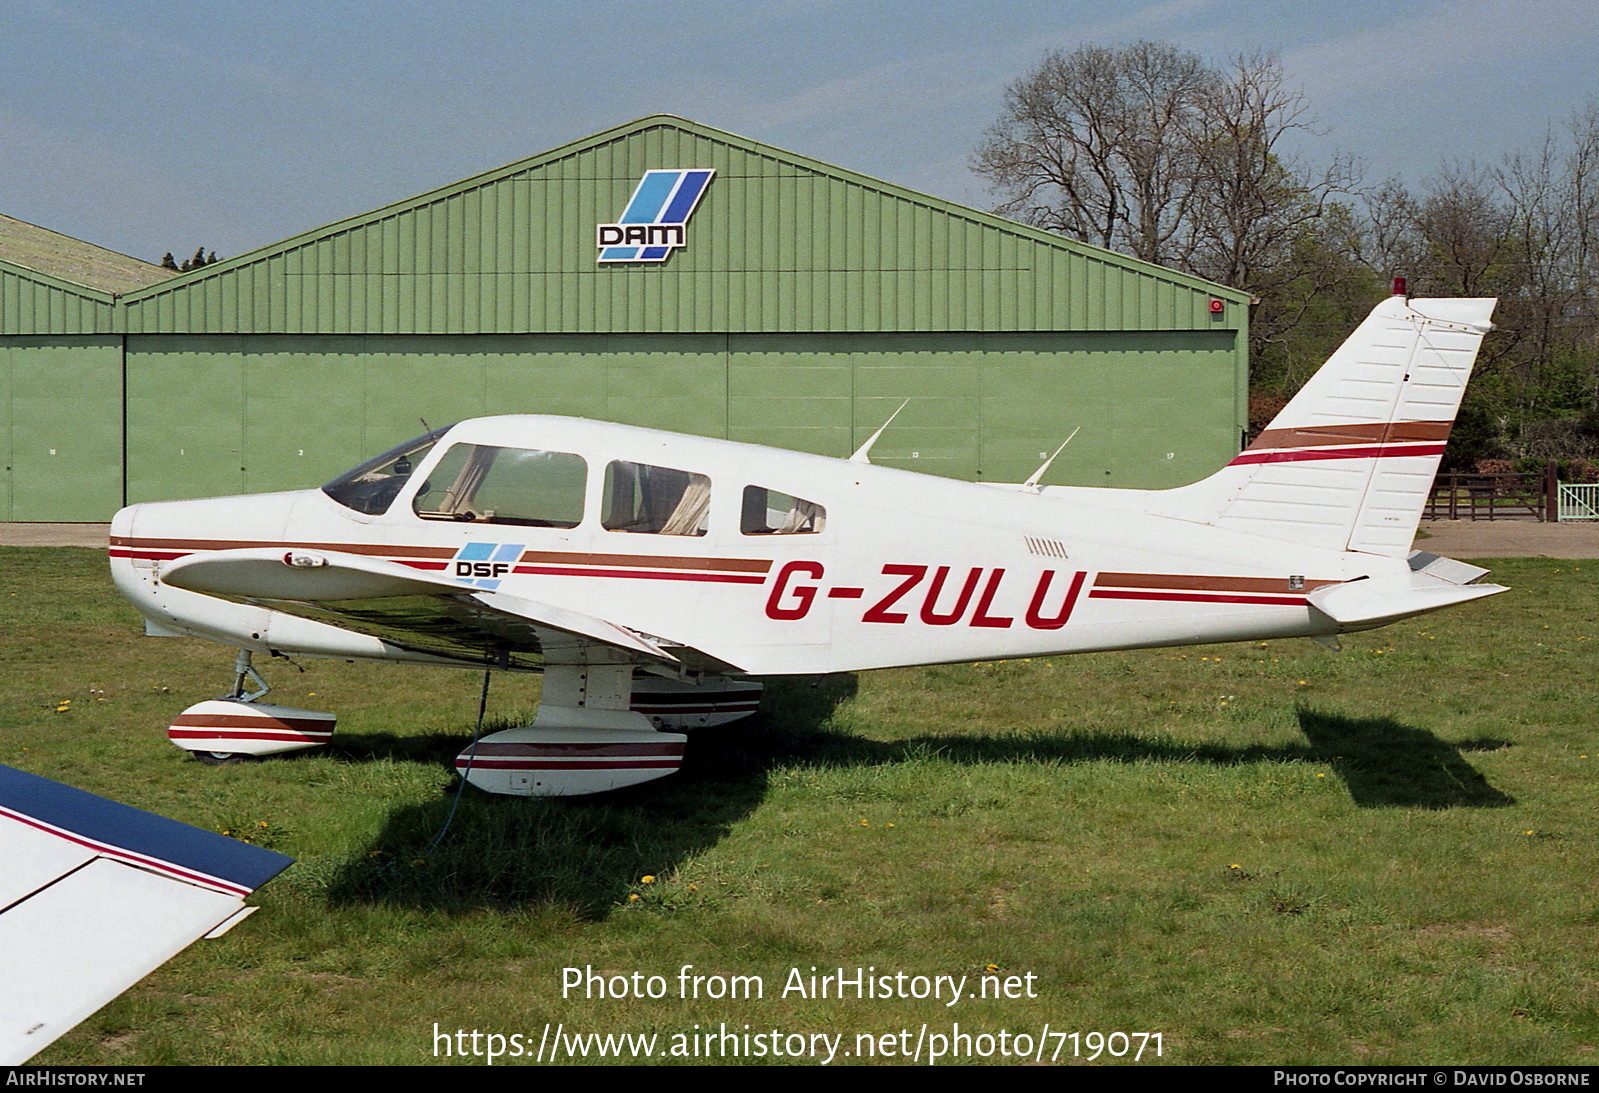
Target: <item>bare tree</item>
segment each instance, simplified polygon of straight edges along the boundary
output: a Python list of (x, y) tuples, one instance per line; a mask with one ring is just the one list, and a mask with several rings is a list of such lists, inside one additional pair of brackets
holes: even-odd
[(1196, 56), (1159, 43), (1142, 42), (1122, 50), (1086, 46), (1069, 53), (1052, 52), (1034, 71), (1008, 88), (1004, 112), (973, 157), (974, 170), (990, 179), (1005, 199), (999, 211), (1022, 221), (1150, 261), (1169, 263), (1188, 249), (1177, 242), (1186, 228), (1197, 179), (1194, 134), (1204, 93), (1214, 77)]
[(1425, 245), (1413, 287), (1422, 294), (1476, 297), (1500, 295), (1512, 290), (1515, 273), (1510, 214), (1496, 199), (1496, 183), (1491, 173), (1476, 164), (1449, 164), (1425, 184), (1425, 192), (1416, 206), (1416, 229)]
[(1225, 72), (1211, 69), (1196, 55), (1163, 44), (1142, 42), (1124, 49), (1085, 46), (1069, 53), (1055, 53), (1008, 90), (1004, 112), (974, 156), (973, 169), (989, 178), (1004, 201), (998, 211), (1041, 227), (1254, 292), (1299, 275), (1287, 269), (1296, 241), (1323, 214), (1334, 195), (1351, 192), (1357, 179), (1353, 164), (1345, 157), (1313, 173), (1288, 157), (1282, 146), (1297, 131), (1310, 131), (1302, 93), (1288, 88), (1279, 62), (1264, 56), (1238, 57)]
[(1574, 115), (1568, 127), (1572, 142), (1567, 165), (1570, 193), (1570, 221), (1573, 233), (1572, 260), (1579, 283), (1579, 291), (1585, 300), (1594, 300), (1599, 282), (1599, 216), (1599, 103), (1590, 103), (1586, 109)]
[(1351, 158), (1342, 155), (1317, 172), (1291, 160), (1281, 146), (1295, 132), (1312, 132), (1302, 92), (1288, 88), (1280, 64), (1270, 56), (1237, 57), (1230, 70), (1209, 81), (1199, 104), (1193, 161), (1197, 174), (1191, 230), (1195, 240), (1189, 268), (1211, 280), (1264, 295), (1305, 274), (1298, 243), (1315, 230), (1335, 196), (1353, 194), (1359, 174)]

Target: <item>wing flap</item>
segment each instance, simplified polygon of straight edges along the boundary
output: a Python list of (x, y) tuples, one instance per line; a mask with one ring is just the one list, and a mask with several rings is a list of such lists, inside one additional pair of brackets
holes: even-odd
[(240, 898), (174, 881), (113, 860), (98, 857), (0, 914), (0, 952), (6, 953), (5, 986), (0, 988), (0, 1063), (14, 1065), (26, 1060), (243, 907)]

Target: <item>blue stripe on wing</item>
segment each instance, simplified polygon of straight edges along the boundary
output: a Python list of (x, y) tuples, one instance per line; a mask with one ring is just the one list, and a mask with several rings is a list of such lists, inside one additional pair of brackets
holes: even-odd
[(93, 841), (223, 879), (254, 890), (293, 863), (293, 858), (128, 806), (28, 773), (0, 765), (0, 806)]

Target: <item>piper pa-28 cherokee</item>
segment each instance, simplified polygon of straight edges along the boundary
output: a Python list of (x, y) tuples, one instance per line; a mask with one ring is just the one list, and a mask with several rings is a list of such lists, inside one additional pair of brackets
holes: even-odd
[(1323, 641), (1500, 592), (1477, 567), (1410, 550), (1417, 523), (1495, 301), (1393, 296), (1375, 310), (1248, 449), (1204, 481), (1163, 491), (1041, 486), (974, 484), (870, 465), (869, 442), (849, 460), (577, 419), (518, 415), (467, 420), (388, 451), (317, 490), (129, 506), (115, 517), (109, 547), (116, 584), (146, 618), (148, 633), (205, 637), (239, 649), (233, 694), (188, 708), (168, 730), (173, 743), (213, 762), (315, 746), (331, 738), (333, 715), (266, 704), (252, 652), (544, 671), (542, 702), (534, 722), (475, 740), (455, 761), (464, 778), (487, 791), (523, 795), (588, 794), (662, 777), (681, 765), (686, 729), (753, 713), (761, 686), (748, 678), (1306, 635)]

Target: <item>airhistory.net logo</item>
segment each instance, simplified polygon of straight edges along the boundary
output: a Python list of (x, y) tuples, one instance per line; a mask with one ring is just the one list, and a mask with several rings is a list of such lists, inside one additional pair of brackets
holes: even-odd
[(596, 239), (600, 263), (627, 262), (664, 262), (673, 250), (686, 246), (686, 224), (715, 172), (711, 169), (653, 169), (645, 172), (617, 223), (597, 225)]

